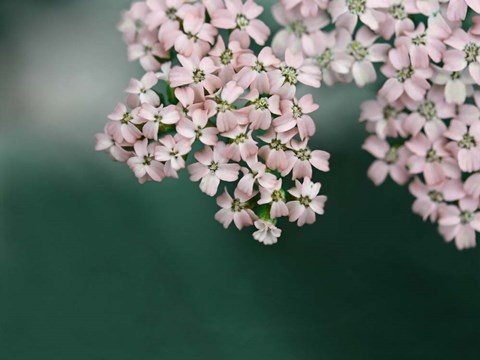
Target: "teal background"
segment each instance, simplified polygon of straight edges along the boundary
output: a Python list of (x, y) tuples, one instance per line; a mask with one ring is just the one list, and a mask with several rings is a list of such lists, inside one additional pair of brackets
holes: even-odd
[(130, 77), (141, 74), (138, 65), (127, 63), (125, 49), (115, 28), (120, 11), (129, 5), (127, 0), (81, 1), (3, 1), (0, 22), (1, 66), (0, 121), (0, 360), (295, 359), (351, 360), (356, 359), (480, 359), (480, 259), (478, 250), (459, 252), (441, 240), (434, 227), (410, 212), (412, 200), (407, 190), (389, 182), (378, 189), (365, 176), (371, 158), (359, 149), (366, 134), (357, 122), (359, 104), (374, 94), (374, 87), (361, 90), (341, 85), (315, 92), (322, 109), (317, 114), (318, 134), (313, 144), (332, 152), (332, 172), (319, 175), (329, 199), (326, 214), (312, 226), (300, 228), (287, 224), (279, 245), (265, 248), (251, 239), (251, 231), (225, 230), (212, 219), (217, 205), (183, 175), (182, 180), (139, 186), (128, 169), (93, 151), (94, 133), (102, 130), (106, 116), (122, 96)]

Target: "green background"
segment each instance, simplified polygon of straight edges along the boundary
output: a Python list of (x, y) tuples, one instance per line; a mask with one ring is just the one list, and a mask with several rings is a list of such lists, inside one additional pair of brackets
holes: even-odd
[(313, 144), (332, 153), (332, 172), (319, 175), (329, 199), (326, 213), (315, 225), (302, 228), (286, 225), (279, 245), (267, 248), (251, 240), (251, 231), (225, 230), (212, 218), (218, 207), (182, 174), (182, 180), (139, 186), (128, 169), (93, 151), (94, 133), (102, 130), (106, 116), (121, 98), (130, 77), (141, 74), (138, 65), (127, 63), (124, 46), (115, 28), (119, 13), (130, 1), (3, 1), (0, 17), (1, 70), (0, 175), (0, 360), (297, 359), (480, 359), (480, 251), (459, 252), (442, 241), (435, 228), (410, 212), (412, 199), (407, 190), (389, 182), (378, 189), (365, 176), (371, 158), (359, 149), (366, 134), (357, 122), (359, 104), (374, 95), (374, 87), (361, 90), (341, 85), (315, 92), (321, 108), (317, 113), (318, 134)]

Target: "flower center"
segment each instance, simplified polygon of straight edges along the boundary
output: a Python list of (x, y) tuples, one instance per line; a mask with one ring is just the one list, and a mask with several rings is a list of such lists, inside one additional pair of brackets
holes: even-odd
[(232, 110), (233, 108), (232, 104), (228, 103), (228, 102), (217, 97), (215, 100), (216, 100), (217, 104), (216, 108), (218, 112), (222, 112), (223, 113)]
[(241, 212), (244, 208), (245, 207), (239, 199), (234, 199), (232, 202), (231, 206), (231, 210), (234, 212)]
[(300, 37), (307, 32), (307, 28), (301, 21), (297, 20), (292, 22), (288, 25), (289, 30), (297, 37), (299, 38)]
[(460, 74), (457, 72), (452, 72), (450, 75), (451, 80), (456, 80), (460, 78)]
[(241, 134), (240, 134), (233, 140), (235, 144), (239, 145), (240, 144), (244, 143), (247, 139), (247, 135), (243, 133)]
[(297, 119), (302, 117), (303, 116), (303, 112), (301, 108), (298, 104), (294, 104), (292, 108), (292, 111), (294, 119)]
[(360, 15), (366, 12), (366, 0), (347, 0), (347, 5), (349, 12), (355, 15)]
[(301, 149), (295, 152), (297, 153), (295, 154), (298, 159), (302, 161), (307, 161), (311, 159), (311, 153), (309, 149), (307, 148), (303, 148), (305, 149)]
[(365, 59), (368, 55), (369, 53), (367, 48), (357, 41), (353, 41), (348, 47), (348, 51), (351, 56), (353, 56), (356, 61), (361, 61)]
[(220, 60), (223, 65), (227, 65), (230, 64), (233, 58), (233, 52), (231, 49), (227, 48), (220, 56)]
[(426, 38), (427, 34), (425, 33), (421, 33), (423, 34), (418, 35), (413, 38), (412, 39), (412, 44), (416, 46), (426, 45)]
[(212, 173), (215, 173), (219, 168), (219, 164), (216, 162), (212, 161), (210, 165), (209, 164), (208, 168)]
[(386, 105), (383, 110), (383, 116), (385, 120), (387, 120), (395, 118), (397, 114), (397, 110), (392, 106), (390, 105)]
[(144, 44), (143, 48), (145, 55), (147, 55), (151, 53), (153, 49), (152, 48), (151, 46), (145, 45)]
[(474, 137), (468, 133), (465, 133), (463, 137), (458, 143), (458, 146), (463, 149), (470, 149), (474, 147), (476, 147), (477, 143), (475, 137)]
[(148, 155), (144, 156), (143, 166), (144, 165), (146, 165), (147, 166), (151, 164), (151, 163), (154, 159), (154, 157), (150, 155)]
[(273, 150), (282, 151), (286, 149), (286, 145), (282, 143), (279, 139), (273, 139), (269, 145), (269, 147)]
[(414, 70), (411, 66), (409, 66), (398, 71), (396, 76), (398, 81), (402, 83), (411, 78), (413, 75), (415, 71)]
[(249, 21), (247, 18), (244, 14), (238, 14), (236, 17), (236, 22), (237, 26), (241, 29), (243, 29), (249, 25)]
[(131, 114), (127, 112), (123, 114), (123, 119), (122, 117), (121, 123), (126, 125), (127, 124), (132, 120), (133, 120), (133, 118)]
[(195, 34), (191, 32), (187, 32), (186, 34), (187, 38), (194, 41), (195, 43), (198, 39), (198, 36)]
[(477, 58), (480, 54), (480, 47), (476, 44), (472, 42), (471, 42), (467, 44), (464, 49), (465, 56), (465, 60), (469, 63), (471, 63), (477, 61)]
[(260, 98), (255, 101), (255, 109), (258, 110), (264, 110), (268, 109), (269, 106), (267, 98)]
[(273, 202), (284, 201), (285, 199), (285, 195), (283, 191), (281, 190), (274, 190), (271, 195), (272, 199)]
[(430, 197), (431, 201), (438, 203), (442, 203), (444, 201), (444, 197), (443, 194), (435, 190), (433, 190), (429, 192), (428, 195)]
[(403, 20), (407, 18), (407, 15), (404, 8), (403, 4), (396, 4), (392, 6), (391, 6), (388, 11), (390, 15), (392, 15), (393, 18), (397, 20)]
[(398, 161), (399, 157), (398, 150), (396, 147), (391, 147), (387, 152), (384, 159), (388, 164), (392, 164)]
[(305, 196), (301, 196), (298, 200), (300, 204), (306, 207), (310, 207), (309, 206), (311, 202), (311, 199), (309, 197)]
[(460, 214), (460, 219), (462, 224), (466, 224), (470, 223), (473, 219), (474, 216), (472, 212), (468, 211), (465, 211)]
[(202, 136), (203, 132), (203, 130), (201, 126), (197, 126), (197, 128), (195, 130), (195, 135), (196, 139), (198, 139)]
[(177, 14), (176, 16), (177, 11), (176, 9), (172, 7), (173, 8), (168, 8), (166, 11), (166, 16), (171, 20), (176, 20), (177, 18)]
[(430, 163), (439, 162), (441, 159), (441, 157), (437, 155), (437, 153), (435, 149), (431, 149), (427, 152), (426, 157), (426, 161)]
[(163, 118), (161, 116), (157, 114), (154, 116), (154, 122), (159, 123), (161, 122)]
[(285, 66), (281, 67), (281, 73), (285, 80), (285, 82), (291, 85), (295, 85), (297, 83), (297, 79), (298, 73), (296, 69), (290, 66)]
[(179, 154), (179, 152), (177, 150), (173, 149), (172, 150), (170, 153), (170, 156), (174, 158), (177, 158)]
[(429, 100), (427, 100), (419, 106), (417, 110), (419, 114), (423, 116), (424, 118), (428, 120), (432, 120), (436, 118), (437, 114), (435, 103)]
[(198, 68), (195, 68), (193, 72), (193, 80), (195, 84), (197, 84), (205, 80), (205, 72), (202, 70)]
[(326, 49), (323, 54), (317, 57), (316, 61), (318, 65), (319, 65), (321, 69), (325, 69), (329, 68), (330, 65), (334, 58), (334, 55), (331, 49)]
[(266, 70), (265, 65), (261, 62), (257, 60), (252, 68), (255, 71), (259, 73), (267, 71)]

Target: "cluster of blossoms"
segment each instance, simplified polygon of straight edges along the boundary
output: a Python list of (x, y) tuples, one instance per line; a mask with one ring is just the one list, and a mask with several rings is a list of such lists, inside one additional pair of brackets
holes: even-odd
[[(252, 0), (147, 0), (134, 3), (124, 15), (119, 27), (128, 46), (129, 59), (139, 61), (146, 74), (140, 79), (132, 79), (127, 89), (127, 102), (118, 104), (111, 115), (103, 133), (97, 135), (96, 150), (109, 152), (115, 160), (126, 163), (141, 183), (148, 181), (160, 182), (166, 178), (178, 178), (180, 170), (186, 168), (193, 182), (199, 182), (200, 190), (212, 197), (217, 195), (219, 209), (214, 218), (227, 228), (233, 223), (239, 229), (251, 226), (257, 227), (252, 237), (264, 244), (275, 244), (282, 232), (277, 226), (278, 219), (285, 217), (301, 226), (314, 223), (317, 215), (323, 214), (326, 197), (320, 194), (321, 184), (313, 180), (313, 170), (328, 171), (330, 154), (320, 150), (311, 150), (308, 144), (316, 129), (311, 114), (318, 109), (311, 94), (296, 98), (297, 83), (320, 87), (321, 71), (307, 62), (301, 52), (286, 48), (280, 60), (266, 43), (270, 35), (270, 29), (258, 18), (264, 9)], [(252, 51), (254, 43), (261, 48), (259, 52)]]
[(480, 93), (476, 91), (480, 81), (480, 16), (472, 16), (470, 28), (465, 25), (470, 23), (469, 15), (480, 14), (480, 0), (310, 0), (300, 1), (282, 0), (274, 8), (275, 19), (284, 27), (274, 38), (272, 47), (276, 55), (281, 56), (287, 48), (302, 52), (307, 63), (317, 65), (322, 73), (322, 80), (328, 85), (338, 82), (354, 82), (360, 87), (377, 80), (377, 73), (373, 63), (381, 63), (380, 72), (386, 79), (375, 100), (362, 104), (361, 118), (370, 134), (363, 147), (376, 158), (367, 174), (378, 186), (389, 176), (397, 183), (403, 185), (409, 183), (410, 192), (416, 197), (413, 207), (414, 212), (438, 224), (440, 232), (447, 242), (454, 240), (458, 249), (475, 247), (476, 234), (480, 229)]

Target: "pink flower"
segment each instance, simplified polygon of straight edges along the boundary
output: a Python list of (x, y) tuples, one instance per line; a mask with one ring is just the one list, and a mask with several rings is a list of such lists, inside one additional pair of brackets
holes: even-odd
[(252, 195), (247, 195), (236, 189), (234, 193), (235, 198), (232, 198), (229, 194), (225, 187), (225, 192), (217, 198), (217, 203), (222, 209), (217, 212), (214, 218), (224, 226), (224, 228), (228, 228), (233, 221), (236, 227), (240, 230), (244, 227), (252, 226), (257, 217), (253, 211), (248, 208), (248, 202), (252, 197)]
[(313, 97), (310, 93), (304, 96), (299, 100), (285, 100), (281, 102), (282, 112), (283, 115), (274, 120), (273, 123), (277, 132), (285, 132), (297, 127), (302, 140), (313, 135), (316, 129), (314, 121), (308, 114), (309, 114), (317, 110), (319, 106), (313, 102)]
[(222, 29), (236, 29), (241, 32), (246, 32), (259, 45), (264, 45), (270, 34), (270, 29), (260, 20), (256, 19), (263, 11), (263, 7), (259, 6), (252, 0), (247, 0), (243, 5), (242, 0), (230, 0), (225, 1), (226, 9), (218, 9), (213, 14), (211, 22), (213, 26)]
[(177, 171), (181, 169), (185, 168), (185, 158), (191, 150), (191, 146), (189, 141), (178, 136), (174, 137), (170, 135), (167, 135), (158, 141), (162, 144), (157, 146), (155, 152), (155, 160), (160, 161), (165, 163), (165, 175), (171, 177), (178, 178)]
[(130, 158), (127, 163), (141, 183), (152, 180), (158, 182), (163, 180), (165, 176), (164, 171), (164, 165), (160, 162), (155, 160), (155, 149), (157, 145), (154, 143), (149, 144), (147, 139), (136, 142), (134, 145), (135, 155)]
[(467, 94), (470, 90), (475, 82), (470, 75), (467, 69), (459, 72), (453, 71), (448, 71), (443, 69), (436, 66), (432, 66), (434, 73), (432, 79), (431, 79), (434, 84), (445, 85), (444, 90), (445, 101), (449, 104), (462, 104), (466, 101)]
[(130, 107), (134, 108), (140, 105), (145, 103), (150, 104), (157, 107), (160, 103), (160, 99), (157, 93), (151, 89), (158, 83), (158, 79), (154, 72), (149, 72), (144, 75), (141, 80), (133, 79), (130, 80), (130, 83), (126, 91), (129, 95), (127, 101)]
[(365, 142), (362, 148), (370, 153), (377, 158), (368, 170), (368, 176), (377, 186), (383, 183), (388, 175), (399, 185), (403, 185), (407, 183), (409, 176), (406, 168), (406, 164), (410, 154), (406, 147), (404, 146), (399, 147), (391, 146), (386, 141), (374, 136), (370, 136)]
[(281, 0), (282, 4), (285, 6), (287, 10), (291, 10), (296, 7), (300, 7), (300, 12), (304, 18), (307, 18), (316, 16), (320, 9), (326, 9), (329, 0)]
[(450, 143), (449, 146), (457, 158), (459, 166), (461, 170), (469, 173), (480, 170), (480, 120), (478, 120), (469, 126), (464, 123), (457, 120), (451, 120), (449, 129), (444, 133), (444, 136), (456, 142), (454, 143)]
[(243, 88), (246, 89), (253, 84), (254, 88), (261, 89), (270, 87), (267, 71), (268, 72), (275, 69), (280, 65), (280, 60), (273, 55), (272, 49), (268, 47), (264, 47), (259, 53), (258, 57), (253, 54), (247, 53), (240, 55), (238, 61), (238, 65), (243, 68), (232, 78)]
[(230, 131), (234, 129), (239, 125), (245, 125), (248, 121), (247, 116), (242, 112), (235, 109), (234, 102), (244, 93), (244, 89), (234, 81), (230, 81), (214, 98), (214, 100), (208, 100), (205, 105), (207, 109), (211, 109), (212, 116), (216, 114), (216, 126), (220, 132)]
[(283, 81), (278, 87), (284, 84), (295, 86), (299, 82), (312, 87), (318, 88), (320, 87), (321, 71), (314, 65), (306, 62), (301, 52), (295, 54), (288, 48), (285, 53), (285, 64), (281, 65), (279, 70)]
[(476, 173), (468, 177), (464, 184), (464, 187), (466, 194), (473, 198), (480, 198), (480, 173)]
[(248, 95), (244, 97), (251, 105), (244, 108), (245, 112), (248, 113), (250, 125), (248, 126), (253, 130), (259, 129), (266, 130), (270, 127), (272, 120), (272, 115), (281, 115), (280, 104), (280, 95), (275, 95), (263, 94), (261, 95), (257, 89), (252, 89)]
[(179, 121), (180, 117), (179, 113), (174, 105), (170, 105), (166, 107), (162, 105), (159, 107), (155, 107), (145, 102), (139, 112), (139, 116), (147, 121), (144, 125), (142, 131), (145, 137), (156, 140), (158, 139), (159, 131), (161, 125), (174, 125)]
[(217, 135), (219, 131), (215, 126), (207, 127), (209, 118), (207, 110), (197, 109), (192, 113), (192, 119), (186, 118), (181, 119), (176, 128), (177, 132), (181, 135), (187, 139), (192, 143), (197, 139), (205, 145), (209, 145), (214, 146), (218, 141)]
[(442, 184), (447, 178), (454, 179), (459, 179), (461, 175), (460, 170), (455, 159), (451, 158), (449, 153), (445, 148), (447, 141), (444, 137), (435, 139), (429, 138), (421, 133), (412, 139), (406, 142), (406, 146), (413, 154), (408, 161), (408, 167), (411, 174), (418, 174), (423, 173), (427, 185), (433, 186)]
[(229, 164), (226, 155), (225, 143), (218, 143), (213, 150), (206, 145), (202, 151), (196, 153), (195, 156), (198, 162), (188, 166), (188, 169), (190, 173), (190, 180), (196, 182), (201, 180), (200, 189), (209, 196), (213, 196), (216, 194), (220, 181), (232, 182), (237, 180), (239, 175), (240, 167), (238, 164)]
[[(108, 151), (115, 160), (121, 162), (125, 162), (131, 157), (131, 152), (124, 150), (122, 146), (116, 142), (109, 130), (108, 126), (105, 126), (104, 133), (96, 134), (96, 142), (95, 151)], [(126, 146), (130, 146), (127, 143)]]
[(107, 117), (112, 121), (108, 125), (108, 131), (113, 137), (117, 143), (122, 143), (126, 141), (131, 144), (135, 143), (142, 135), (141, 131), (134, 125), (139, 121), (137, 112), (129, 112), (126, 106), (122, 103), (118, 103), (112, 114)]
[(380, 90), (378, 94), (389, 102), (393, 102), (402, 96), (404, 93), (412, 99), (418, 101), (422, 100), (426, 92), (431, 87), (427, 80), (431, 76), (432, 72), (430, 68), (414, 68), (411, 64), (408, 49), (404, 46), (397, 48), (391, 49), (388, 56), (389, 60), (382, 68), (383, 74), (389, 78)]
[(128, 50), (129, 60), (132, 61), (139, 60), (141, 65), (145, 71), (156, 71), (161, 68), (161, 64), (156, 58), (161, 58), (165, 59), (169, 57), (168, 53), (158, 41), (156, 34), (148, 32), (140, 34), (137, 42), (129, 46)]
[(257, 220), (254, 224), (258, 230), (255, 232), (253, 234), (254, 239), (265, 245), (272, 245), (277, 243), (282, 233), (282, 231), (273, 224), (269, 222), (262, 220)]
[(216, 67), (212, 59), (208, 57), (204, 57), (200, 60), (198, 57), (194, 56), (187, 58), (179, 54), (177, 57), (182, 66), (175, 66), (170, 72), (170, 80), (171, 86), (175, 88), (181, 86), (193, 84), (193, 85), (206, 90), (211, 94), (221, 86), (221, 81), (217, 76), (213, 74), (216, 70)]
[(376, 100), (369, 100), (362, 103), (361, 108), (360, 121), (368, 121), (367, 130), (376, 134), (379, 138), (384, 139), (387, 137), (396, 137), (403, 132), (401, 117), (400, 117), (403, 106), (398, 102), (391, 104), (387, 103), (383, 99), (379, 98)]
[(234, 36), (234, 33), (230, 38), (227, 48), (222, 37), (218, 36), (215, 46), (210, 50), (209, 55), (214, 60), (215, 64), (218, 68), (218, 75), (222, 82), (223, 83), (227, 83), (233, 79), (235, 72), (239, 67), (238, 61), (241, 54), (248, 53), (252, 50), (248, 50), (249, 44), (249, 36), (244, 37), (240, 35)]
[(387, 52), (390, 47), (388, 44), (374, 44), (378, 37), (378, 36), (371, 31), (366, 27), (361, 27), (357, 32), (355, 40), (350, 42), (347, 49), (348, 55), (352, 57), (352, 74), (357, 86), (362, 87), (367, 84), (375, 81), (377, 77), (376, 72), (372, 63), (375, 62), (384, 62), (387, 57)]
[(446, 202), (457, 201), (465, 197), (465, 193), (462, 187), (462, 182), (459, 180), (449, 180), (438, 186), (433, 187), (423, 184), (417, 177), (410, 185), (409, 190), (416, 198), (412, 208), (413, 212), (421, 216), (425, 222), (429, 218), (432, 222), (437, 221), (438, 215), (441, 208), (447, 206)]
[(258, 184), (262, 188), (269, 189), (273, 189), (276, 185), (278, 181), (275, 175), (270, 173), (266, 172), (266, 167), (263, 163), (259, 162), (257, 158), (252, 158), (247, 160), (248, 168), (242, 168), (243, 176), (238, 183), (238, 189), (244, 193), (248, 195), (253, 194), (255, 184)]
[(273, 219), (281, 217), (288, 216), (289, 212), (288, 208), (286, 204), (286, 197), (285, 192), (282, 188), (282, 181), (278, 180), (275, 185), (276, 186), (265, 188), (260, 186), (260, 191), (261, 197), (258, 201), (258, 205), (264, 205), (271, 204), (269, 216)]
[(327, 196), (318, 196), (321, 187), (321, 183), (313, 183), (309, 178), (305, 178), (302, 185), (297, 179), (295, 182), (296, 186), (288, 191), (296, 200), (288, 202), (287, 205), (289, 212), (289, 222), (295, 222), (296, 220), (298, 226), (302, 226), (305, 224), (313, 224), (317, 218), (315, 214), (324, 215), (324, 205), (327, 199)]
[(288, 154), (290, 151), (288, 145), (291, 139), (296, 135), (297, 131), (293, 129), (287, 132), (277, 133), (273, 130), (271, 130), (266, 134), (258, 137), (267, 144), (259, 149), (259, 156), (266, 160), (266, 163), (269, 168), (273, 170), (284, 171), (287, 169), (289, 164), (288, 159)]
[(179, 53), (187, 57), (191, 56), (193, 54), (198, 56), (202, 56), (209, 52), (211, 46), (209, 45), (215, 43), (215, 37), (218, 32), (216, 28), (209, 24), (204, 22), (204, 18), (197, 16), (194, 14), (187, 14), (184, 19), (183, 24), (183, 31), (178, 31), (175, 35), (175, 50)]
[(443, 60), (445, 70), (459, 72), (467, 68), (471, 76), (477, 84), (480, 84), (480, 40), (459, 28), (455, 30), (450, 38), (445, 41), (445, 43), (454, 48), (444, 52)]
[(311, 151), (308, 147), (306, 140), (300, 142), (292, 140), (290, 145), (292, 150), (295, 151), (290, 155), (289, 162), (289, 166), (286, 171), (282, 172), (282, 176), (285, 176), (293, 170), (292, 179), (303, 178), (307, 177), (312, 179), (312, 166), (323, 172), (329, 172), (329, 164), (330, 154), (324, 151), (318, 150)]
[(459, 201), (459, 207), (452, 205), (445, 207), (440, 210), (439, 227), (440, 232), (444, 237), (447, 242), (449, 242), (455, 239), (455, 243), (458, 249), (461, 250), (471, 248), (476, 246), (475, 236), (476, 237), (475, 231), (480, 231), (480, 213), (476, 211), (478, 208), (478, 199), (464, 198)]
[(337, 27), (343, 27), (347, 29), (352, 33), (357, 24), (358, 20), (359, 19), (373, 31), (377, 31), (380, 25), (385, 19), (385, 15), (381, 12), (372, 8), (369, 4), (370, 2), (359, 0), (332, 0), (328, 6), (328, 10), (332, 17), (332, 21), (335, 23)]
[(258, 149), (256, 141), (253, 140), (252, 135), (252, 131), (248, 131), (248, 127), (244, 126), (238, 126), (230, 131), (226, 132), (221, 135), (226, 138), (231, 139), (231, 143), (227, 144), (227, 150), (229, 158), (237, 162), (242, 161), (240, 160), (246, 161), (256, 157), (258, 153)]
[(176, 22), (177, 18), (177, 13), (180, 8), (185, 2), (185, 0), (147, 0), (146, 2), (150, 10), (147, 16), (145, 21), (151, 31), (166, 23), (171, 22)]
[(415, 136), (423, 129), (430, 138), (436, 138), (444, 133), (446, 126), (444, 120), (454, 117), (455, 113), (455, 106), (446, 103), (443, 94), (442, 89), (438, 87), (433, 87), (428, 93), (426, 99), (421, 102), (413, 101), (406, 101), (406, 106), (412, 111), (406, 118), (403, 124), (403, 128), (405, 132), (414, 136)]
[(125, 42), (129, 44), (135, 43), (139, 34), (144, 28), (144, 21), (148, 13), (147, 5), (143, 2), (134, 2), (128, 12), (124, 12), (121, 21), (118, 25), (118, 30), (123, 33), (123, 37)]

